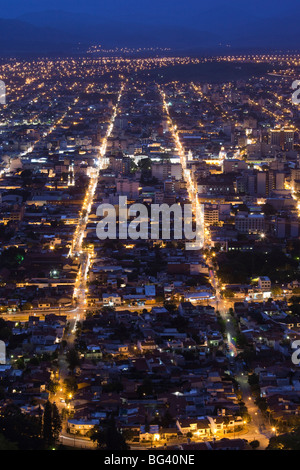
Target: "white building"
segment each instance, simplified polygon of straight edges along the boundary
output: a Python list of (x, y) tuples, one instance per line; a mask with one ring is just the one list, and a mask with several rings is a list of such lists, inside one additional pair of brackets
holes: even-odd
[(268, 277), (264, 276), (258, 278), (258, 285), (260, 289), (260, 290), (265, 291), (271, 291), (271, 281)]
[(240, 214), (236, 216), (235, 221), (235, 226), (236, 230), (242, 233), (264, 233), (265, 229), (265, 219), (263, 214), (252, 214), (244, 215)]

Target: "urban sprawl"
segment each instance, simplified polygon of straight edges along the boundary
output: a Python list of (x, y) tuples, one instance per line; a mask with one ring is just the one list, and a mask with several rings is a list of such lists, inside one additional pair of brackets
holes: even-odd
[[(9, 60), (0, 62), (0, 78), (5, 85), (6, 104), (0, 104), (0, 338), (7, 350), (0, 363), (0, 445), (18, 449), (60, 448), (149, 449), (191, 450), (284, 448), (284, 436), (296, 435), (300, 426), (300, 369), (293, 357), (293, 343), (300, 339), (300, 106), (292, 102), (292, 82), (300, 77), (300, 55), (244, 56), (199, 59), (183, 57), (126, 58), (122, 57)], [(114, 207), (118, 216), (120, 196), (130, 205), (141, 204), (150, 210), (152, 205), (178, 206), (182, 215), (185, 204), (191, 205), (195, 226), (197, 210), (201, 215), (198, 249), (186, 249), (186, 239), (173, 237), (177, 211), (170, 212), (170, 237), (98, 238), (98, 207), (102, 204)], [(203, 63), (230, 64), (238, 74), (241, 66), (267, 65), (268, 71), (244, 78), (194, 80), (164, 77), (164, 71)], [(128, 225), (135, 218), (126, 213)], [(157, 234), (164, 222), (158, 221)]]

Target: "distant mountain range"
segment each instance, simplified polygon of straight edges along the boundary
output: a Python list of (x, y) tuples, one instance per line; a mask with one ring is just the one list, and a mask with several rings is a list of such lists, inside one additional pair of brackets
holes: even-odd
[(203, 51), (207, 49), (221, 50), (223, 48), (253, 48), (298, 49), (300, 42), (300, 29), (297, 15), (291, 15), (284, 18), (278, 18), (266, 19), (250, 15), (243, 9), (234, 11), (229, 7), (223, 7), (216, 10), (204, 11), (199, 7), (195, 11), (192, 21), (183, 8), (182, 19), (179, 25), (177, 20), (168, 17), (164, 25), (162, 16), (158, 22), (146, 17), (139, 21), (135, 16), (131, 19), (122, 16), (116, 20), (113, 15), (104, 17), (97, 15), (65, 12), (59, 10), (28, 13), (14, 19), (0, 19), (0, 55), (37, 54), (67, 54), (85, 51), (90, 45), (101, 44), (103, 48), (120, 47), (167, 47), (177, 50), (196, 50)]
[(70, 50), (74, 47), (75, 39), (70, 37), (65, 32), (52, 27), (45, 27), (37, 26), (21, 20), (15, 19), (0, 19), (0, 55), (9, 56), (9, 55), (30, 54), (42, 54), (59, 52), (63, 50)]

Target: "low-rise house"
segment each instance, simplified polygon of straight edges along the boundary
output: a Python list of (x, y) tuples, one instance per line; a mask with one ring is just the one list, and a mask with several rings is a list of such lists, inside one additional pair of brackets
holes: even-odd
[(97, 419), (87, 419), (83, 418), (81, 419), (68, 419), (67, 424), (67, 429), (70, 434), (77, 434), (85, 436), (86, 435), (98, 424), (99, 424), (99, 420)]

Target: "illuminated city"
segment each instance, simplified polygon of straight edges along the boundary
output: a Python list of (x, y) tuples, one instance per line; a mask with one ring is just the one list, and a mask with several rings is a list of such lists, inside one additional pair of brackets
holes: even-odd
[[(152, 455), (150, 463), (192, 463), (188, 460), (156, 460), (154, 456), (195, 455), (202, 450), (299, 450), (300, 420), (300, 55), (293, 43), (275, 44), (240, 44), (229, 34), (224, 16), (224, 42), (217, 36), (200, 48), (196, 34), (181, 45), (165, 24), (150, 15), (144, 37), (139, 22), (146, 10), (136, 10), (136, 28), (113, 40), (104, 27), (103, 32), (82, 9), (82, 32), (76, 11), (66, 4), (68, 22), (61, 46), (51, 36), (50, 21), (59, 39), (64, 16), (41, 7), (34, 14), (19, 4), (19, 17), (8, 9), (2, 25), (19, 21), (20, 35), (30, 25), (45, 31), (45, 41), (35, 46), (25, 40), (0, 47), (0, 450), (110, 450), (111, 465), (120, 451), (130, 452), (132, 467), (140, 449)], [(101, 239), (99, 228), (110, 210), (114, 211), (113, 237), (109, 229)], [(123, 31), (129, 15), (124, 9), (119, 24), (111, 27)], [(192, 20), (189, 11), (181, 20), (185, 28)], [(151, 24), (155, 41), (148, 38)]]

